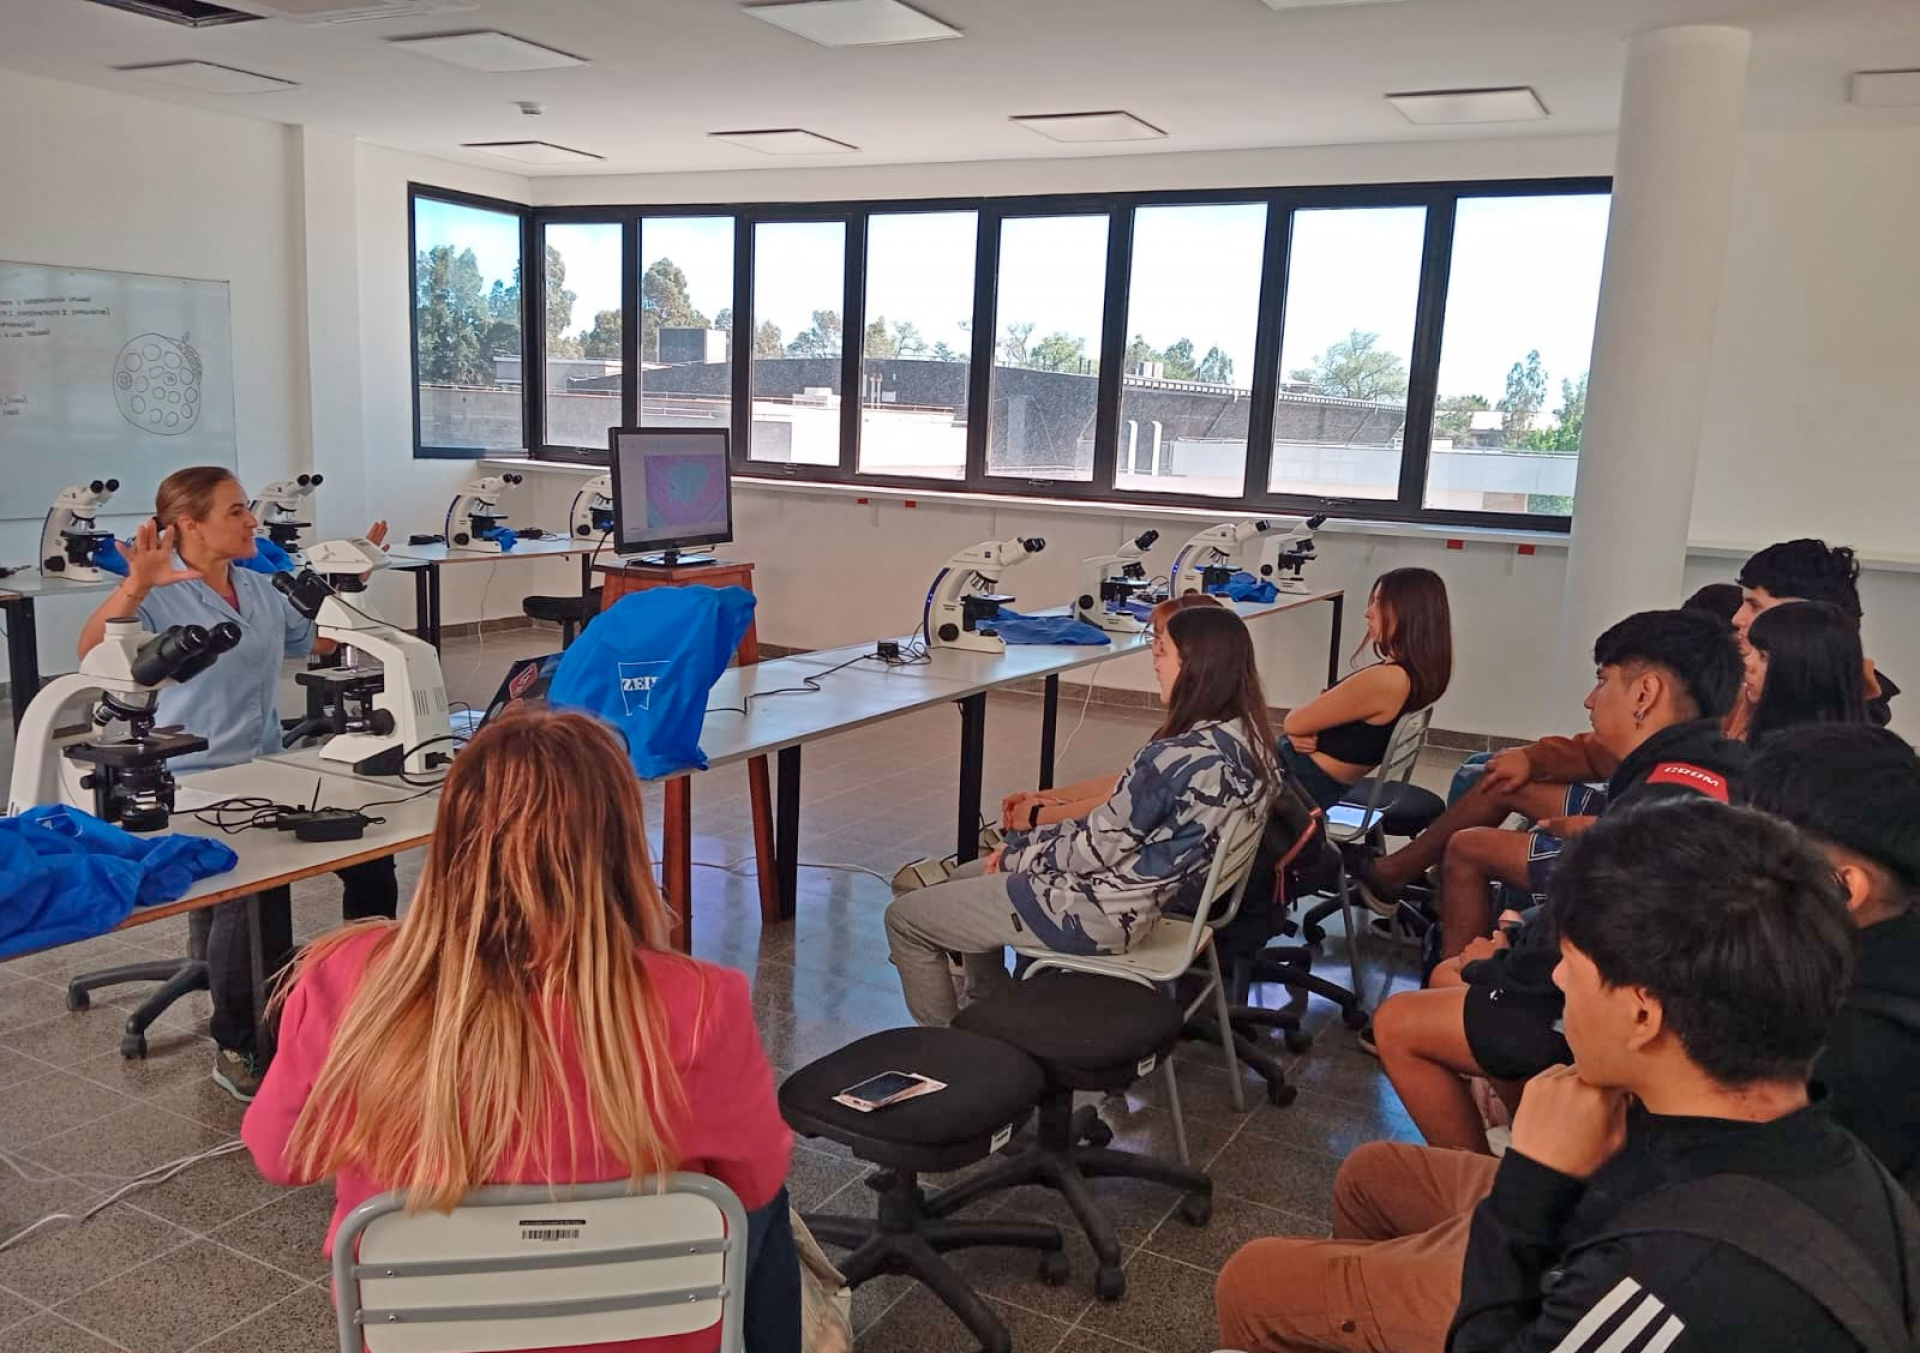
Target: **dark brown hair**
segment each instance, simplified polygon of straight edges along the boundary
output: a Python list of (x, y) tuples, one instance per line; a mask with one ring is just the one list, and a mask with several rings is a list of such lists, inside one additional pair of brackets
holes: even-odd
[(217, 466), (196, 466), (181, 469), (169, 474), (161, 483), (156, 492), (155, 514), (159, 527), (164, 530), (173, 526), (182, 518), (204, 520), (213, 512), (213, 495), (222, 484), (237, 480), (233, 471)]
[(1175, 612), (1169, 619), (1165, 634), (1180, 656), (1180, 670), (1170, 694), (1166, 718), (1155, 734), (1156, 739), (1180, 736), (1202, 722), (1239, 722), (1251, 747), (1257, 772), (1270, 793), (1276, 791), (1280, 783), (1275, 736), (1257, 669), (1251, 637), (1239, 616), (1225, 607), (1192, 606)]
[(1413, 713), (1437, 702), (1447, 690), (1453, 669), (1450, 610), (1445, 584), (1438, 574), (1426, 568), (1408, 567), (1389, 570), (1377, 579), (1370, 593), (1383, 614), (1385, 637), (1372, 646), (1377, 657), (1402, 667), (1411, 684), (1403, 713)]

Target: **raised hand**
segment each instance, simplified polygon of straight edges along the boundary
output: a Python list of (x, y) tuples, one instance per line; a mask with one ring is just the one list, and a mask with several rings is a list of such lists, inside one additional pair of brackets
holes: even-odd
[(199, 570), (176, 567), (175, 549), (177, 537), (177, 527), (159, 531), (154, 521), (150, 519), (141, 524), (123, 552), (128, 566), (128, 583), (142, 595), (154, 588), (201, 578)]

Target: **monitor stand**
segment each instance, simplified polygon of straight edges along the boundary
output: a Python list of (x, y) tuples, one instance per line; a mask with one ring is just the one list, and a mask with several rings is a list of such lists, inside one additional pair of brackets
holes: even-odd
[(637, 555), (628, 561), (628, 566), (655, 567), (689, 567), (714, 564), (719, 561), (712, 555), (697, 553), (683, 553), (676, 549), (671, 548), (657, 553)]

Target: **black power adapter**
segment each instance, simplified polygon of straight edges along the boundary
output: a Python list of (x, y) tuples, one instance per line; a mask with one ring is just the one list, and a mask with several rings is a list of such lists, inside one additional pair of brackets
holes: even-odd
[(374, 819), (354, 810), (329, 808), (285, 812), (275, 824), (281, 830), (292, 830), (297, 840), (305, 842), (329, 842), (360, 839)]

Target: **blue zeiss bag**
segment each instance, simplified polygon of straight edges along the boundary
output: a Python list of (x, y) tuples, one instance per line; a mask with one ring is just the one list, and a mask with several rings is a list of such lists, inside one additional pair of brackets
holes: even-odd
[(563, 656), (548, 693), (549, 707), (588, 711), (620, 729), (626, 736), (630, 757), (641, 778), (656, 778), (689, 769), (706, 769), (708, 762), (698, 743), (709, 691), (729, 663), (754, 614), (755, 597), (738, 587), (714, 588), (696, 585), (657, 588), (628, 595), (596, 616)]

